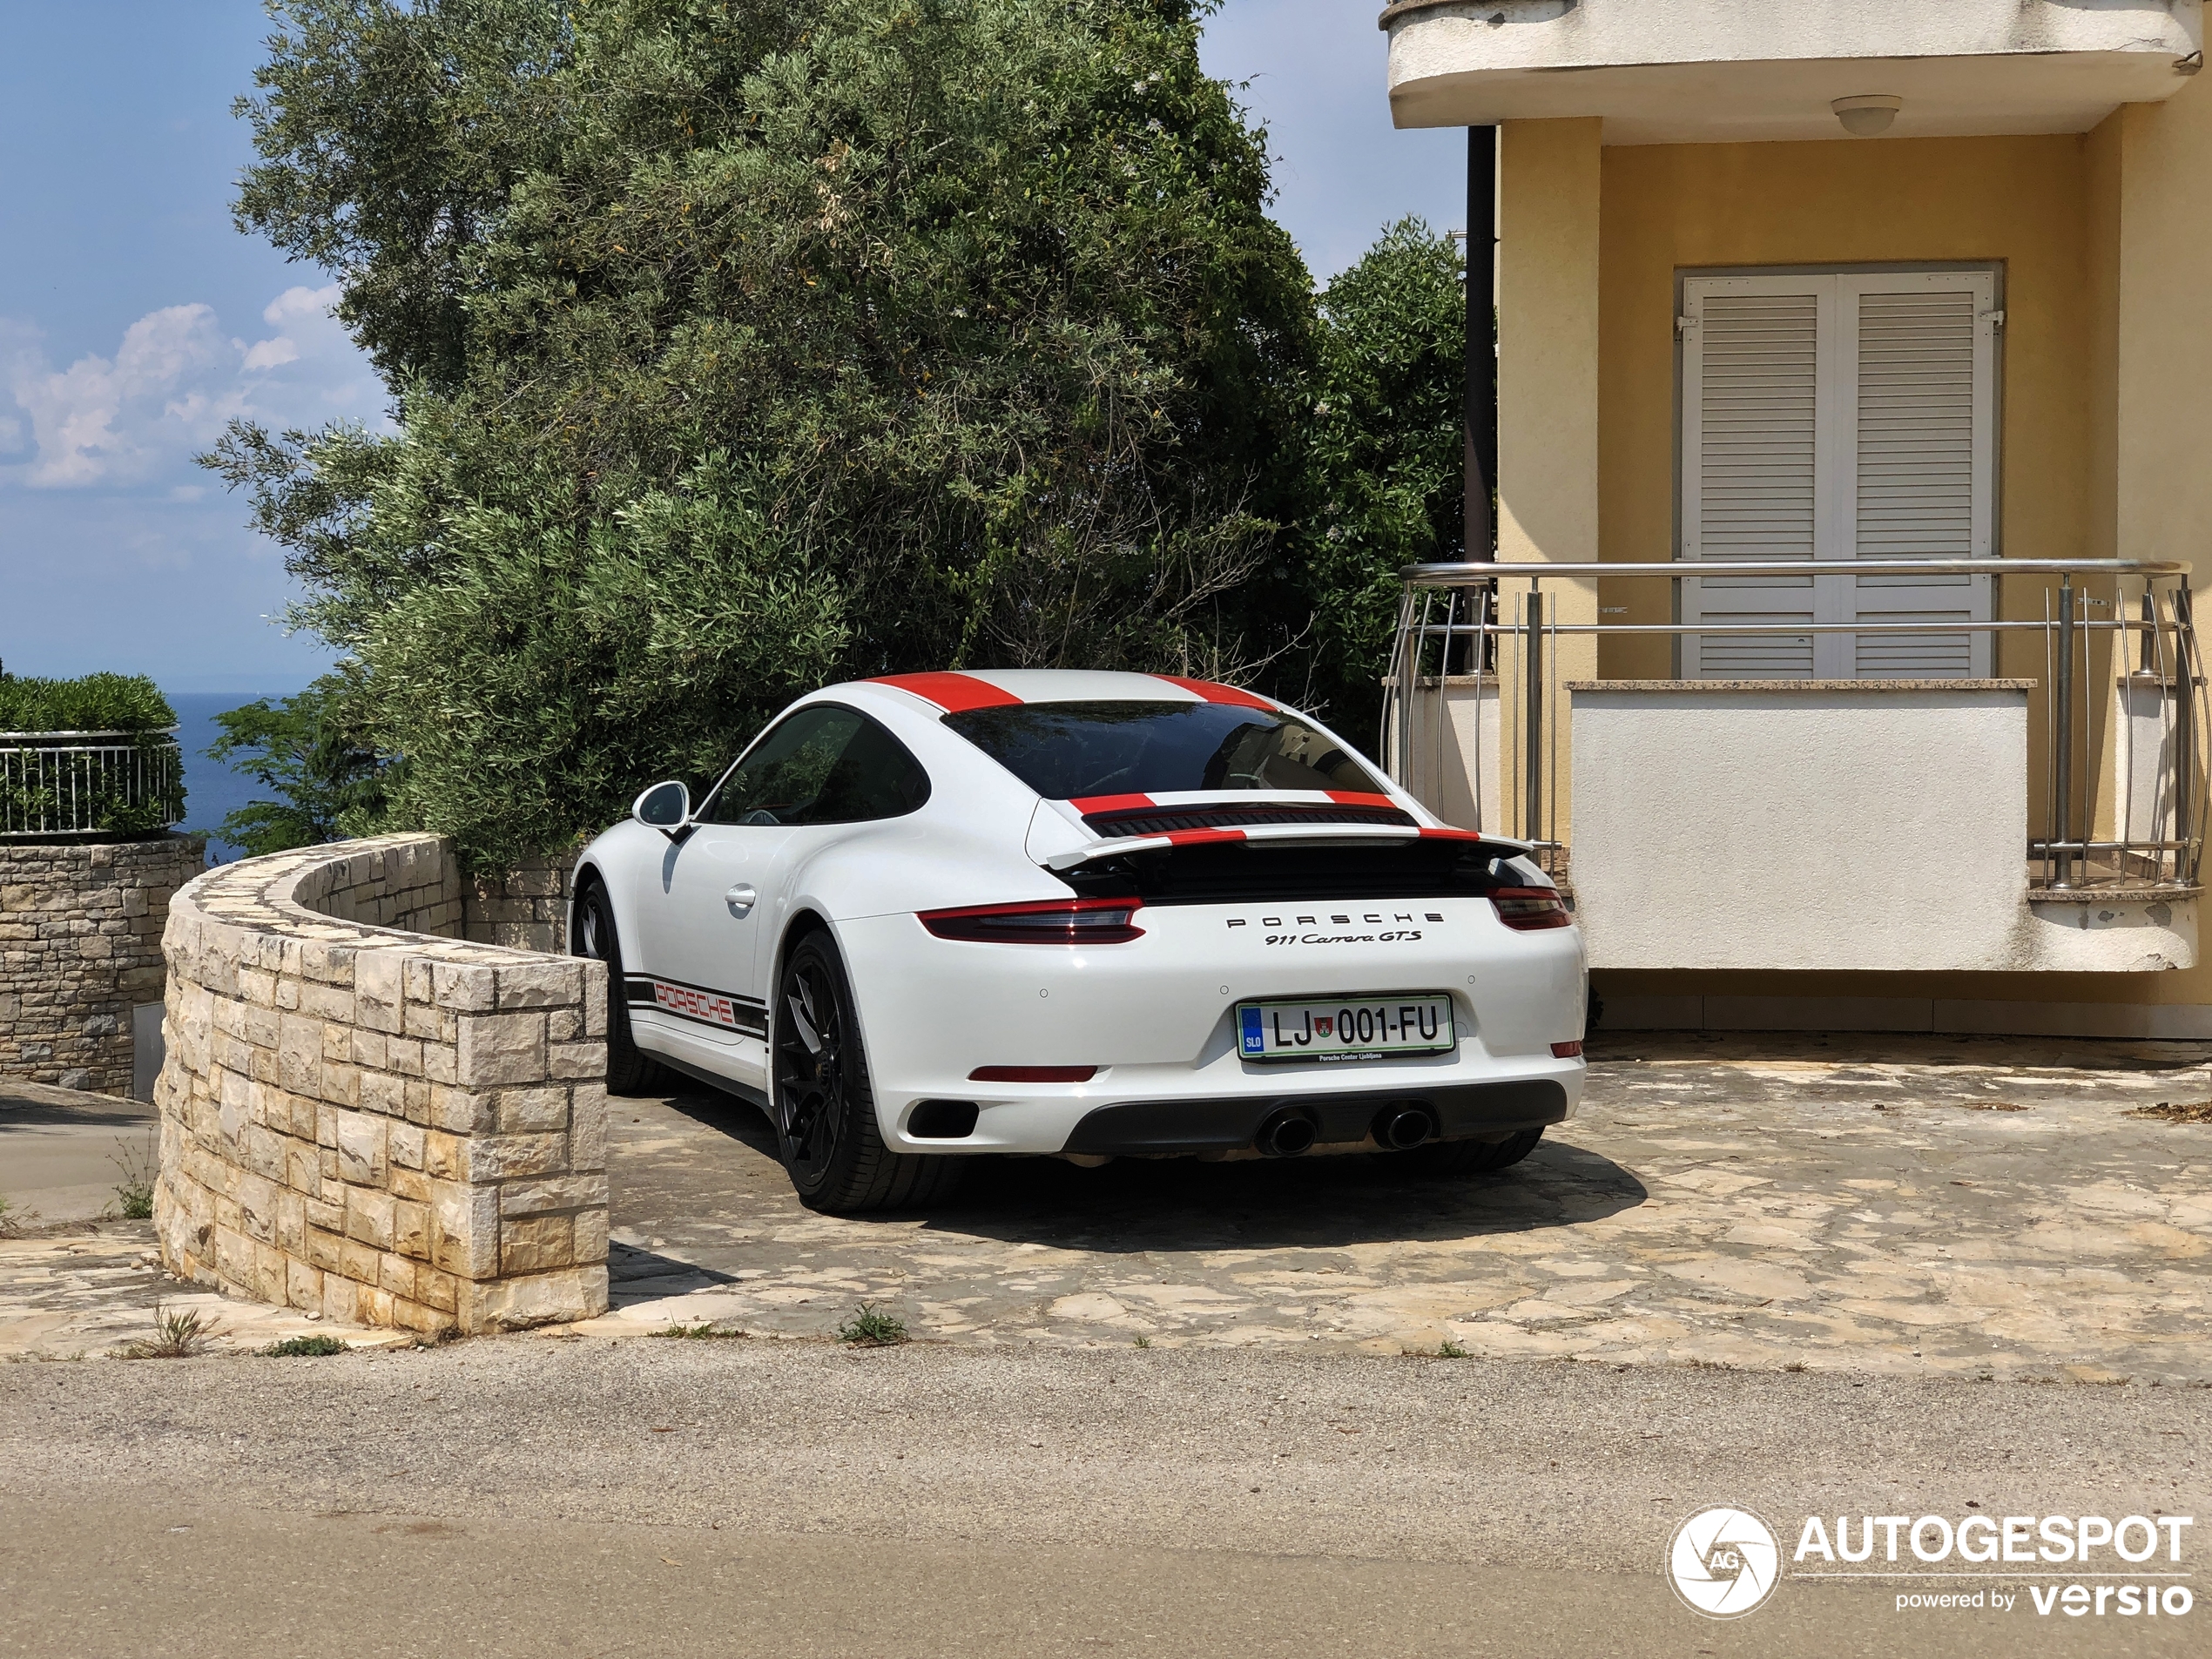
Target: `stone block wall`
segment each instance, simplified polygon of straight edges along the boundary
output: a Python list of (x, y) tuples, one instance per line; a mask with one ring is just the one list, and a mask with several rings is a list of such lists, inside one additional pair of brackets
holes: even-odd
[(155, 1220), (167, 1266), (225, 1292), (314, 1310), (347, 1320), (424, 1331), (485, 1331), (589, 1317), (606, 1307), (605, 977), (602, 964), (438, 936), (463, 926), (467, 886), (442, 837), (397, 835), (300, 850), (219, 867), (192, 884), (172, 901), (168, 930), (167, 1056), (156, 1091), (162, 1135)]
[(534, 860), (504, 872), (475, 875), (467, 880), (463, 890), (461, 935), (472, 941), (552, 954), (564, 954), (575, 852), (562, 856)]
[(133, 1008), (162, 999), (165, 970), (160, 944), (172, 894), (205, 868), (205, 837), (173, 834), (131, 842), (0, 843), (0, 1076), (128, 1097), (133, 1081)]

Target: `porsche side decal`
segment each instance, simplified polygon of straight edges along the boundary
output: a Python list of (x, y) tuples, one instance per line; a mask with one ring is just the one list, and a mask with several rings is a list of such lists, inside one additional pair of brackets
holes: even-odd
[(717, 1028), (765, 1038), (767, 1027), (765, 1005), (757, 1000), (719, 990), (650, 976), (625, 975), (625, 1001), (632, 1007), (646, 1008)]

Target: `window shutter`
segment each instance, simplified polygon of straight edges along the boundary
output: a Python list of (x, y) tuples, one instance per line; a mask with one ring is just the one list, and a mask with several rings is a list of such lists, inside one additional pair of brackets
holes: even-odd
[[(1988, 555), (1994, 354), (1985, 320), (1994, 285), (1986, 273), (1906, 274), (1841, 278), (1844, 333), (1851, 340), (1852, 414), (1845, 501), (1852, 522), (1848, 541), (1860, 558), (1966, 558)], [(1844, 584), (1843, 620), (1956, 622), (1988, 616), (1989, 578), (1953, 576), (1858, 576)], [(1852, 650), (1842, 672), (1879, 677), (1965, 677), (1987, 671), (1988, 635), (1962, 631), (1924, 634), (1870, 633), (1843, 637)]]
[[(1821, 502), (1820, 341), (1823, 329), (1823, 279), (1740, 278), (1693, 280), (1688, 287), (1684, 336), (1683, 556), (1710, 563), (1732, 560), (1815, 560), (1818, 548)], [(1738, 624), (1812, 622), (1815, 613), (1815, 582), (1806, 577), (1703, 576), (1685, 585), (1684, 618)], [(1803, 678), (1813, 673), (1813, 635), (1696, 635), (1685, 637), (1683, 671), (1694, 678)]]
[(1990, 616), (1990, 578), (1968, 575), (1815, 575), (1823, 559), (1986, 556), (1994, 550), (1994, 276), (1987, 271), (1691, 277), (1683, 284), (1682, 556), (1710, 566), (1734, 560), (1805, 560), (1805, 577), (1700, 576), (1683, 584), (1684, 622), (1786, 624), (1928, 623), (1932, 631), (1769, 635), (1685, 634), (1681, 671), (1692, 678), (1962, 677), (1989, 672), (1990, 637), (1954, 626)]

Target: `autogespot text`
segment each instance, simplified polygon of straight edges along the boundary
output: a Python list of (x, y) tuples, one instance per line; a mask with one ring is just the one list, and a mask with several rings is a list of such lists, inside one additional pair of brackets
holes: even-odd
[(2182, 1563), (2184, 1534), (2195, 1523), (2191, 1516), (1975, 1515), (1955, 1519), (1937, 1515), (1870, 1515), (1806, 1518), (1792, 1560), (1791, 1578), (1885, 1578), (2002, 1581), (1986, 1584), (1898, 1590), (1896, 1610), (2012, 1612), (2022, 1603), (2040, 1617), (2177, 1617), (2190, 1613), (2195, 1602)]

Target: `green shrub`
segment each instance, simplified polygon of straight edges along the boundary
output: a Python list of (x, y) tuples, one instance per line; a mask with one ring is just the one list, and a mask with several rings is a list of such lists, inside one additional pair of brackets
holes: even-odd
[(341, 1339), (323, 1334), (306, 1335), (279, 1339), (260, 1352), (266, 1357), (327, 1357), (347, 1352), (350, 1345)]
[(68, 680), (11, 676), (0, 669), (0, 731), (30, 732), (97, 731), (161, 733), (178, 723), (173, 711), (150, 678), (102, 672)]
[(0, 827), (36, 830), (44, 825), (71, 831), (87, 828), (109, 837), (129, 838), (158, 833), (183, 818), (185, 796), (180, 759), (167, 732), (177, 723), (174, 711), (151, 679), (101, 672), (69, 680), (14, 677), (0, 669), (0, 731), (31, 733), (126, 732), (145, 759), (136, 768), (84, 754), (41, 758), (37, 743), (17, 746), (0, 740)]

